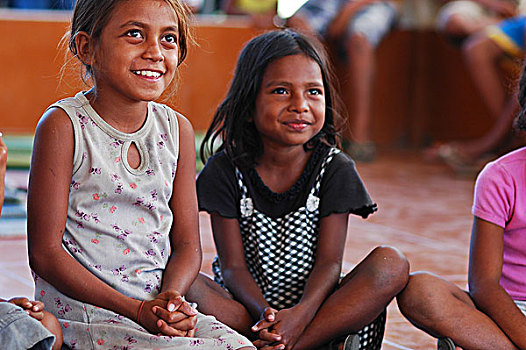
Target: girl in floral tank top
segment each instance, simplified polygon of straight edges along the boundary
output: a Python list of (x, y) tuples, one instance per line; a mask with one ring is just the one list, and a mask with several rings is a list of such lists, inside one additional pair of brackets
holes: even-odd
[(173, 81), (178, 67), (185, 57), (188, 34), (186, 9), (178, 0), (78, 0), (74, 10), (69, 45), (71, 52), (78, 58), (93, 81), (93, 88), (57, 102), (46, 110), (37, 128), (31, 168), (28, 202), (28, 235), (29, 257), (36, 284), (35, 294), (59, 320), (64, 333), (64, 344), (73, 349), (164, 349), (196, 347), (206, 349), (254, 349), (249, 341), (212, 317), (201, 314), (183, 298), (200, 270), (201, 255), (195, 187), (195, 154), (193, 132), (189, 121), (168, 107), (155, 102)]

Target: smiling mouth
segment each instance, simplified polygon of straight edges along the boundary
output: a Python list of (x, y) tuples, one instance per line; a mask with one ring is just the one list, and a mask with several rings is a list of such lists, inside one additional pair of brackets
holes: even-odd
[(162, 73), (154, 71), (148, 70), (132, 70), (132, 72), (136, 75), (151, 78), (159, 78), (162, 74)]
[(309, 126), (311, 124), (305, 121), (290, 121), (292, 122), (288, 122), (284, 123), (285, 125), (294, 130), (302, 130)]

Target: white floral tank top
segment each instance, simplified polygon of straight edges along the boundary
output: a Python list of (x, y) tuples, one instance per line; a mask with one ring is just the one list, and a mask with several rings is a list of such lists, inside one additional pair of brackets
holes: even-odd
[[(146, 122), (137, 132), (128, 134), (115, 129), (103, 120), (91, 106), (81, 91), (75, 97), (62, 100), (52, 106), (64, 109), (72, 122), (75, 135), (74, 167), (70, 189), (66, 228), (63, 238), (63, 246), (76, 260), (102, 280), (127, 296), (143, 300), (152, 298), (159, 292), (163, 273), (169, 254), (169, 233), (172, 223), (172, 214), (169, 206), (178, 158), (178, 124), (175, 112), (165, 105), (149, 102)], [(140, 165), (135, 169), (130, 166), (127, 159), (128, 149), (134, 143), (140, 154)]]

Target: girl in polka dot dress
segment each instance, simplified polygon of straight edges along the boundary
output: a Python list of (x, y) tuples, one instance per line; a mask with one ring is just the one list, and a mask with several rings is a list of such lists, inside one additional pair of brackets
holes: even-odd
[(213, 233), (218, 255), (213, 264), (215, 282), (203, 275), (199, 276), (187, 295), (188, 300), (197, 302), (203, 310), (253, 339), (256, 346), (263, 349), (316, 349), (328, 345), (350, 349), (379, 349), (382, 341), (386, 306), (404, 287), (408, 278), (408, 262), (398, 250), (386, 246), (376, 248), (345, 277), (340, 277), (349, 213), (365, 218), (376, 210), (376, 206), (369, 196), (350, 158), (337, 149), (335, 96), (325, 55), (314, 41), (287, 29), (266, 33), (251, 40), (241, 53), (228, 95), (219, 108), (205, 137), (202, 153), (212, 153), (198, 179), (197, 185), (200, 210), (210, 212)]

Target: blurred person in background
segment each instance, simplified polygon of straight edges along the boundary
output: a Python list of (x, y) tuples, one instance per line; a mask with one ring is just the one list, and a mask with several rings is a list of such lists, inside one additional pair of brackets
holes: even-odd
[(344, 94), (345, 102), (352, 101), (352, 107), (349, 114), (351, 134), (345, 135), (344, 146), (345, 151), (356, 161), (373, 161), (376, 153), (376, 148), (370, 134), (372, 92), (376, 68), (375, 61), (376, 49), (385, 36), (389, 33), (396, 23), (399, 16), (399, 1), (357, 0), (309, 0), (287, 21), (289, 26), (303, 32), (318, 36), (325, 41), (333, 43), (338, 52), (338, 57), (344, 64), (350, 87)]
[(453, 42), (460, 43), (468, 36), (490, 25), (494, 25), (504, 19), (518, 14), (519, 0), (446, 0), (444, 5), (441, 8), (437, 16), (437, 29)]
[(200, 12), (204, 4), (204, 0), (183, 0), (183, 2), (187, 4), (189, 7), (191, 11), (191, 12), (195, 14)]
[(255, 26), (261, 28), (269, 28), (273, 26), (275, 17), (277, 12), (277, 0), (223, 0), (220, 8), (228, 15), (248, 15), (252, 20)]
[(461, 48), (466, 63), (466, 67), (472, 78), (478, 91), (492, 118), (493, 124), (490, 130), (480, 137), (465, 141), (456, 141), (443, 144), (436, 144), (426, 151), (429, 156), (433, 157), (437, 156), (448, 165), (457, 173), (475, 173), (479, 171), (487, 160), (503, 153), (518, 145), (522, 141), (517, 137), (510, 137), (512, 133), (512, 124), (518, 110), (516, 81), (519, 67), (521, 67), (525, 51), (525, 32), (526, 18), (522, 15), (517, 15), (487, 26), (463, 39)]
[(65, 10), (73, 8), (75, 0), (8, 0), (8, 6), (12, 8), (27, 9), (60, 9)]

